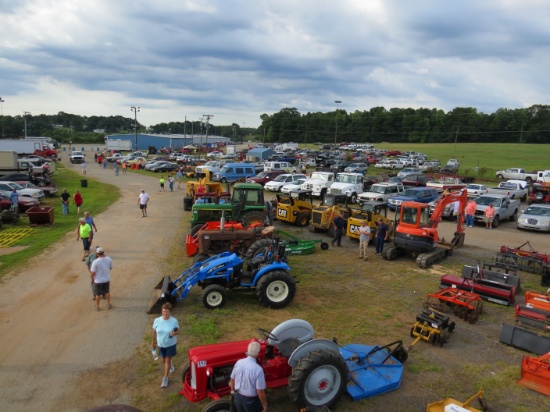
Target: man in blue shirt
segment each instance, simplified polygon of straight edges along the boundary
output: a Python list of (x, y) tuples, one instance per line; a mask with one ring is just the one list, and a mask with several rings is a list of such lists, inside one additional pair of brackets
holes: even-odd
[(341, 247), (341, 240), (346, 222), (344, 219), (344, 213), (342, 212), (341, 211), (340, 215), (333, 220), (334, 232), (334, 237), (331, 243), (333, 247), (335, 242), (336, 242), (338, 247)]
[(14, 210), (14, 211), (18, 209), (18, 194), (15, 188), (14, 188), (10, 195), (10, 199), (12, 203), (12, 210)]
[(235, 365), (231, 374), (231, 379), (230, 383), (231, 393), (234, 396), (237, 412), (267, 412), (267, 403), (265, 393), (266, 384), (263, 369), (256, 361), (260, 351), (260, 344), (255, 341), (248, 344), (247, 358), (239, 360)]
[(91, 217), (89, 212), (87, 211), (85, 212), (84, 213), (84, 218), (87, 224), (89, 224), (95, 231), (97, 234), (97, 228), (93, 219), (93, 217)]

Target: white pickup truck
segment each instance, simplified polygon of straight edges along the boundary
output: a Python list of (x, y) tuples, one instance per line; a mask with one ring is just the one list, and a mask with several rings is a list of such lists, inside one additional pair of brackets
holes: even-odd
[(328, 190), (334, 182), (335, 178), (334, 173), (330, 172), (313, 172), (308, 180), (303, 183), (301, 187), (304, 190), (311, 190), (313, 196), (317, 196), (323, 198), (328, 191)]
[(70, 162), (74, 164), (75, 163), (83, 163), (84, 161), (84, 157), (85, 155), (80, 151), (73, 151), (69, 157)]
[(483, 222), (484, 218), (484, 211), (491, 203), (495, 209), (495, 215), (493, 221), (492, 227), (495, 228), (499, 225), (499, 223), (505, 219), (509, 219), (511, 221), (516, 221), (519, 212), (520, 204), (520, 199), (511, 200), (507, 195), (497, 194), (485, 194), (477, 197), (475, 201), (476, 203), (476, 211), (474, 216), (474, 220)]
[(527, 172), (524, 168), (509, 168), (505, 170), (501, 170), (496, 172), (496, 176), (498, 179), (505, 180), (511, 179), (522, 180), (526, 181), (530, 184), (532, 182), (537, 180), (538, 176), (536, 171), (531, 172)]
[(520, 199), (522, 202), (527, 200), (528, 193), (527, 192), (527, 186), (526, 182), (521, 183), (519, 182), (507, 181), (509, 182), (502, 182), (495, 188), (489, 188), (487, 193), (494, 194), (501, 194), (506, 195), (510, 197), (510, 199)]

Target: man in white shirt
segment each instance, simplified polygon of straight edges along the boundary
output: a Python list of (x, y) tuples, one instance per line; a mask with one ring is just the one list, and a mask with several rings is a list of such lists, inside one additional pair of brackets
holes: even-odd
[(146, 217), (147, 215), (147, 207), (149, 199), (149, 195), (146, 193), (144, 189), (141, 189), (141, 192), (138, 198), (138, 203), (139, 207), (142, 212), (142, 217)]
[(368, 244), (370, 240), (371, 231), (369, 226), (368, 225), (366, 220), (363, 220), (359, 229), (360, 239), (359, 251), (360, 255), (359, 254), (359, 259), (363, 259), (366, 261), (368, 260), (367, 255), (367, 250)]
[(107, 303), (107, 309), (112, 309), (110, 298), (110, 272), (112, 268), (112, 259), (104, 254), (104, 249), (100, 247), (96, 247), (96, 259), (91, 263), (90, 272), (93, 284), (93, 291), (96, 303), (95, 310), (100, 311), (99, 307), (101, 296), (105, 296)]
[(266, 384), (263, 369), (256, 361), (260, 351), (260, 344), (257, 342), (251, 342), (248, 347), (247, 358), (239, 360), (235, 365), (231, 374), (231, 379), (230, 383), (231, 393), (234, 396), (237, 412), (267, 412), (267, 403), (265, 393)]

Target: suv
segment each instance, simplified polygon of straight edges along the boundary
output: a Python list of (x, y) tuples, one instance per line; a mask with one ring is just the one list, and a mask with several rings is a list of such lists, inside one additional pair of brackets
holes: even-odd
[(393, 210), (400, 206), (402, 202), (406, 201), (410, 201), (429, 204), (431, 202), (437, 199), (440, 196), (434, 188), (418, 187), (412, 187), (407, 189), (398, 196), (391, 198), (388, 203), (388, 207)]
[(361, 203), (369, 201), (383, 201), (387, 202), (391, 198), (400, 195), (404, 190), (403, 185), (399, 183), (384, 182), (378, 183), (372, 185), (368, 192), (364, 192), (359, 195), (359, 200)]
[(432, 179), (426, 175), (422, 174), (410, 174), (403, 178), (402, 182), (404, 186), (426, 186), (426, 183)]
[(285, 173), (283, 170), (272, 170), (270, 171), (265, 171), (261, 172), (257, 175), (246, 179), (246, 182), (251, 183), (258, 183), (262, 185), (263, 187), (267, 183), (273, 180), (278, 176)]

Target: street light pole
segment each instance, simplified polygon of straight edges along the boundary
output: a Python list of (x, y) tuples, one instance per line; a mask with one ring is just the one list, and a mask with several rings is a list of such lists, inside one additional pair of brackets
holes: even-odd
[(208, 152), (208, 130), (209, 122), (210, 118), (215, 117), (212, 115), (203, 115), (203, 118), (206, 118), (206, 135), (205, 133), (206, 138), (205, 142), (207, 150), (207, 154)]
[(24, 114), (24, 137), (27, 138), (27, 121), (26, 116), (32, 114), (29, 112), (25, 111)]
[(140, 107), (132, 106), (130, 110), (134, 112), (135, 121), (134, 125), (135, 133), (135, 149), (137, 152), (138, 148), (137, 127), (137, 112), (140, 112)]
[(4, 125), (3, 108), (3, 103), (6, 101), (1, 98), (3, 97), (0, 97), (0, 114), (2, 118), (2, 138), (4, 138)]
[(339, 104), (343, 103), (339, 100), (335, 100), (336, 106), (337, 104), (336, 113), (336, 121), (335, 136), (335, 140), (334, 145), (335, 143), (335, 149), (337, 144), (338, 126), (338, 116), (337, 118), (339, 108)]

